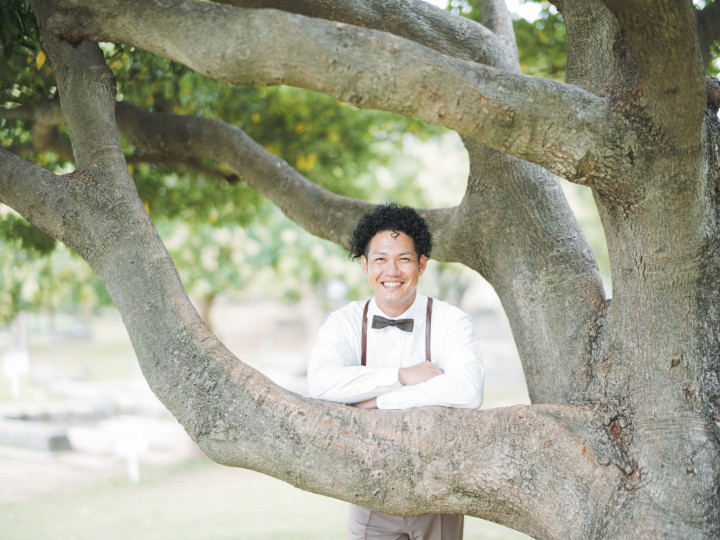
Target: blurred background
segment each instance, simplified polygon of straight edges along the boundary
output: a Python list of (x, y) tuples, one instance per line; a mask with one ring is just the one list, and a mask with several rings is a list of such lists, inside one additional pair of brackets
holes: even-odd
[[(24, 221), (7, 206), (0, 206), (0, 538), (7, 539), (223, 539), (343, 539), (348, 504), (305, 492), (251, 471), (223, 467), (209, 461), (148, 389), (120, 317), (100, 280), (80, 258)], [(278, 209), (217, 164), (167, 164), (147, 161), (124, 141), (129, 166), (141, 196), (175, 262), (184, 285), (202, 317), (232, 352), (285, 388), (305, 394), (305, 366), (318, 329), (331, 310), (371, 294), (358, 263), (350, 262), (344, 249), (311, 236), (283, 216)], [(233, 88), (201, 77), (184, 67), (132, 48), (101, 44), (118, 82), (118, 97), (150, 110), (217, 117), (236, 125), (315, 183), (340, 194), (376, 202), (395, 202), (421, 207), (454, 206), (461, 200), (468, 171), (467, 157), (457, 134), (410, 119), (373, 111), (360, 111), (324, 96), (288, 88)], [(13, 0), (23, 23), (15, 26), (3, 23), (0, 34), (6, 64), (0, 63), (0, 139), (3, 145), (31, 161), (59, 173), (73, 171), (72, 161), (59, 144), (43, 148), (31, 119), (6, 112), (29, 109), (56, 96), (53, 75), (24, 4)], [(422, 292), (458, 305), (473, 316), (486, 366), (485, 408), (529, 403), (523, 373), (506, 319), (495, 293), (481, 277), (462, 266), (431, 261), (419, 285)], [(559, 17), (545, 2), (512, 3), (524, 72), (560, 80), (564, 78), (564, 29)], [(603, 275), (607, 277), (607, 254), (591, 194), (581, 187), (564, 183), (567, 197), (597, 256)], [(519, 539), (527, 536), (485, 521), (467, 518), (465, 539)], [(468, 1), (452, 0), (447, 8), (474, 19), (479, 15)], [(53, 126), (59, 141), (68, 136), (64, 125)]]

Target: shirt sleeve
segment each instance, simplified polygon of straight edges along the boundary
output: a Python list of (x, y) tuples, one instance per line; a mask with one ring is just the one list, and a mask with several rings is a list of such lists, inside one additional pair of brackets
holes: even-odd
[(484, 367), (478, 344), (474, 334), (473, 322), (469, 315), (458, 310), (447, 314), (452, 320), (440, 336), (433, 335), (433, 340), (439, 339), (440, 343), (432, 348), (432, 361), (443, 370), (443, 374), (422, 383), (410, 386), (401, 386), (377, 397), (377, 405), (379, 409), (403, 409), (426, 406), (438, 406), (475, 409), (480, 407), (483, 399)]
[(372, 398), (402, 386), (398, 380), (398, 370), (394, 368), (385, 368), (360, 365), (360, 354), (361, 329), (360, 325), (352, 325), (347, 318), (334, 312), (320, 329), (317, 342), (313, 348), (308, 366), (308, 389), (310, 397), (341, 403), (354, 403)]

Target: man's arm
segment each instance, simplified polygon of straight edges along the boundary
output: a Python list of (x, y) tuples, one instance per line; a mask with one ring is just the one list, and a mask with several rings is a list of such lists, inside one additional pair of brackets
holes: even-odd
[[(402, 409), (434, 405), (461, 408), (479, 408), (483, 400), (484, 368), (478, 345), (474, 335), (473, 323), (470, 316), (446, 304), (442, 312), (435, 320), (444, 320), (444, 331), (437, 334), (433, 332), (433, 340), (438, 339), (437, 346), (433, 345), (433, 365), (443, 373), (413, 385), (405, 385), (379, 396), (376, 403), (379, 409)], [(422, 365), (416, 365), (409, 369), (413, 369)]]
[[(433, 378), (443, 374), (442, 370), (430, 362), (424, 361), (414, 366), (398, 369), (398, 379), (401, 384), (405, 386), (411, 386), (428, 381)], [(351, 405), (359, 408), (372, 409), (377, 409), (377, 397), (372, 398), (351, 404)]]
[[(383, 368), (357, 365), (360, 353), (361, 328), (359, 323), (362, 313), (360, 309), (357, 313), (350, 312), (346, 315), (336, 312), (331, 315), (320, 330), (316, 344), (313, 349), (308, 367), (308, 389), (311, 397), (341, 403), (353, 404), (365, 401), (402, 386), (398, 380), (398, 371), (394, 368)], [(357, 318), (358, 324), (352, 323)]]

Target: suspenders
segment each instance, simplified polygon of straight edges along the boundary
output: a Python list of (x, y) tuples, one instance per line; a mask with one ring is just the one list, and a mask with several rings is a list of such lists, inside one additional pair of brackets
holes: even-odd
[[(431, 343), (431, 330), (432, 308), (433, 299), (428, 296), (426, 318), (426, 335), (425, 337), (426, 361), (431, 362), (431, 351), (430, 347)], [(368, 300), (364, 307), (362, 325), (362, 337), (361, 346), (362, 350), (361, 359), (361, 365), (366, 366), (367, 348), (367, 316), (370, 300)]]

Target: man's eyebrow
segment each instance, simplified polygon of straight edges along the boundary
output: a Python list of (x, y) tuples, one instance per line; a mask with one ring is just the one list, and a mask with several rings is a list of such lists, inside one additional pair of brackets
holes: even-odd
[[(382, 251), (371, 251), (368, 255), (375, 256), (381, 255), (386, 256), (388, 252)], [(414, 251), (407, 251), (405, 252), (398, 253), (397, 256), (401, 256), (414, 255)]]

